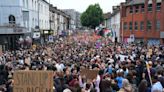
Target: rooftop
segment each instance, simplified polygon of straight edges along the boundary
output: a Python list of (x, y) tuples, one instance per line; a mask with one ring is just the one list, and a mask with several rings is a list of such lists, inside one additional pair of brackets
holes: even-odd
[(110, 18), (111, 14), (111, 12), (110, 12), (103, 14), (104, 18), (105, 19), (106, 19)]
[[(131, 5), (144, 4), (145, 2), (145, 0), (131, 0), (128, 4), (127, 2), (127, 6)], [(152, 3), (153, 1), (154, 0), (149, 0), (148, 3)], [(156, 0), (156, 2), (162, 2), (162, 0)]]

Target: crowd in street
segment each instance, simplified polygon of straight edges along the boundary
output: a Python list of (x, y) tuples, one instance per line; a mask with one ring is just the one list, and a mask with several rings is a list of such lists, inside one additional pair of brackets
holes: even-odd
[[(63, 39), (57, 40), (53, 43), (40, 46), (35, 45), (29, 49), (21, 49), (14, 51), (8, 51), (4, 52), (0, 59), (0, 92), (13, 92), (12, 90), (14, 81), (13, 78), (14, 71), (21, 70), (27, 71), (32, 70), (40, 71), (41, 70), (46, 71), (50, 70), (54, 72), (54, 92), (163, 92), (164, 86), (164, 47), (160, 46), (145, 46), (147, 45), (138, 46), (133, 44), (129, 44), (125, 45), (126, 44), (113, 43), (110, 41), (103, 38), (98, 39), (90, 41), (91, 40), (86, 40), (78, 39), (78, 36), (74, 37), (68, 37)], [(90, 69), (99, 71), (95, 79), (89, 79), (85, 76), (81, 76), (80, 73), (82, 69)]]

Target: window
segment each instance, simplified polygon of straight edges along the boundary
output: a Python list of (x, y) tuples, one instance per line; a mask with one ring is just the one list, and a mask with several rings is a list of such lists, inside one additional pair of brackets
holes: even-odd
[(26, 0), (26, 8), (28, 8), (28, 0)]
[(23, 0), (23, 7), (25, 7), (25, 0)]
[(160, 30), (160, 21), (158, 19), (156, 22), (156, 29), (159, 30)]
[(141, 5), (141, 12), (144, 12), (144, 5)]
[(135, 29), (137, 32), (138, 28), (138, 24), (139, 23), (135, 22)]
[(148, 7), (148, 11), (152, 11), (152, 4), (149, 4)]
[(37, 19), (35, 19), (35, 26), (37, 26), (38, 22), (37, 23)]
[(40, 12), (41, 6), (39, 2), (38, 9), (39, 13)]
[(44, 26), (45, 24), (45, 29), (47, 24), (46, 23), (46, 20)]
[(34, 18), (32, 18), (32, 26), (35, 27)]
[(132, 22), (129, 22), (129, 30), (132, 30)]
[(144, 28), (144, 22), (142, 20), (140, 23), (140, 30), (142, 31)]
[(15, 24), (16, 22), (15, 16), (11, 15), (9, 17), (9, 24)]
[(150, 30), (151, 30), (152, 25), (151, 21), (147, 21), (147, 29)]
[(130, 9), (130, 13), (133, 13), (133, 7), (131, 5)]
[(35, 10), (37, 10), (37, 2), (35, 0)]
[(34, 6), (33, 3), (34, 3), (33, 0), (32, 1), (32, 10)]
[(157, 3), (156, 8), (157, 11), (160, 11), (161, 7), (161, 3)]
[(127, 30), (127, 22), (124, 22), (124, 30)]
[(43, 20), (42, 20), (41, 24), (42, 28), (44, 24), (43, 25)]
[(138, 13), (139, 11), (139, 6), (136, 6), (135, 9), (135, 13)]
[(41, 7), (40, 11), (43, 12), (43, 5), (41, 5)]

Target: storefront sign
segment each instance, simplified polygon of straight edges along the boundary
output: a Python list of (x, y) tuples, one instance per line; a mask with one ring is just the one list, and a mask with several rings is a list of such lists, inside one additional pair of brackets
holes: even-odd
[(17, 28), (13, 29), (14, 34), (15, 33), (19, 33), (23, 32), (23, 29), (21, 28)]
[(34, 32), (33, 34), (33, 38), (38, 39), (36, 38), (40, 38), (40, 32)]

